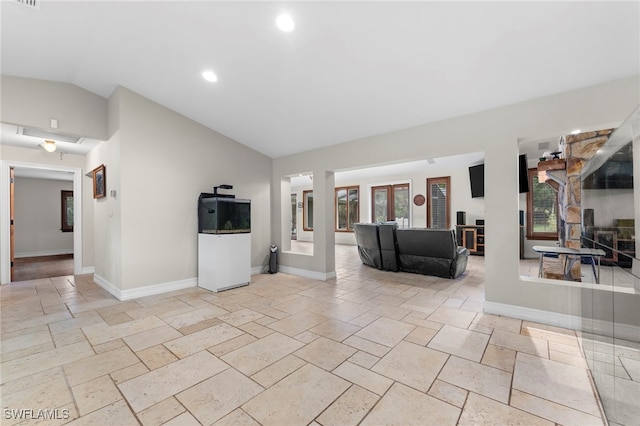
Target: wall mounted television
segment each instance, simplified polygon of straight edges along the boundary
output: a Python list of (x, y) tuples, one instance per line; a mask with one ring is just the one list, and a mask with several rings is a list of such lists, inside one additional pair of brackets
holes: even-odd
[[(477, 198), (484, 197), (484, 164), (474, 165), (469, 167), (469, 172), (471, 191), (471, 198)], [(519, 191), (521, 193), (525, 193), (529, 191), (528, 171), (526, 154), (520, 154), (518, 161)]]
[(525, 193), (529, 192), (528, 166), (526, 154), (520, 154), (518, 163), (519, 187), (519, 193)]
[(469, 172), (471, 191), (471, 198), (477, 198), (484, 197), (484, 164), (481, 164), (469, 167)]

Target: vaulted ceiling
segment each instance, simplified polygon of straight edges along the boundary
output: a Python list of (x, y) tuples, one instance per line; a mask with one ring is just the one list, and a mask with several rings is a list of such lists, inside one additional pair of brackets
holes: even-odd
[[(1, 1), (1, 70), (3, 74), (72, 83), (107, 98), (119, 84), (273, 158), (303, 151), (617, 79), (640, 74), (640, 2), (337, 2), (95, 1), (41, 1), (35, 9), (13, 1)], [(277, 16), (288, 12), (295, 21), (295, 30), (285, 33), (275, 26)], [(218, 81), (213, 84), (200, 77), (206, 68), (215, 71)]]

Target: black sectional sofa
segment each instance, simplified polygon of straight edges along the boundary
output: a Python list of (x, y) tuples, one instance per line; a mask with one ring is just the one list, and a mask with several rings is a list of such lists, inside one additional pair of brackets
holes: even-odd
[(364, 264), (381, 270), (410, 272), (447, 278), (456, 278), (465, 271), (469, 254), (466, 248), (457, 246), (454, 230), (427, 229), (423, 228), (398, 229), (394, 222), (377, 224), (359, 223), (354, 226), (356, 241), (360, 258)]

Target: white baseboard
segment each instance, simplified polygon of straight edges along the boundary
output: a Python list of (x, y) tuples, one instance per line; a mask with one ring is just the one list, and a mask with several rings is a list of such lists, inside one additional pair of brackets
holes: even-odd
[(179, 290), (198, 286), (197, 285), (197, 278), (192, 278), (178, 281), (162, 283), (126, 290), (122, 290), (116, 287), (111, 283), (102, 277), (94, 273), (94, 282), (107, 291), (119, 300), (123, 301), (137, 298), (165, 293), (171, 291)]
[(107, 280), (94, 272), (93, 280), (96, 284), (108, 292), (119, 300), (121, 300), (121, 290), (113, 285)]
[(638, 336), (640, 336), (640, 326), (620, 323), (615, 323), (603, 320), (595, 320), (573, 315), (559, 313), (494, 302), (485, 301), (484, 308), (484, 312), (492, 314), (507, 316), (524, 320), (591, 333), (599, 335), (633, 341), (638, 341)]
[(334, 271), (326, 273), (302, 269), (290, 267), (289, 266), (279, 265), (279, 271), (285, 273), (304, 277), (322, 281), (326, 281), (331, 279), (336, 278), (336, 272)]
[[(119, 289), (107, 280), (99, 275), (95, 273), (95, 267), (92, 266), (83, 268), (83, 274), (94, 273), (94, 282), (119, 300), (123, 301), (153, 295), (155, 295), (171, 291), (194, 287), (199, 283), (197, 277), (178, 281), (156, 284), (132, 289), (124, 290)], [(251, 269), (251, 275), (256, 275), (262, 273), (263, 267), (256, 267)]]
[(85, 266), (84, 268), (83, 266), (81, 273), (84, 274), (94, 274), (95, 272), (95, 267), (93, 266)]
[(74, 254), (73, 248), (69, 249), (53, 250), (46, 250), (30, 252), (16, 252), (14, 255), (15, 258), (24, 258), (33, 257), (48, 256), (61, 255)]

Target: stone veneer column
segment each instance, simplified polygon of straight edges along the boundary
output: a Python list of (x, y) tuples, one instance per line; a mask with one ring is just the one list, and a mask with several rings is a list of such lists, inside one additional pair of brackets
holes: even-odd
[[(582, 220), (581, 209), (581, 172), (584, 166), (606, 142), (614, 129), (606, 129), (597, 131), (581, 133), (576, 135), (569, 135), (564, 138), (565, 144), (564, 150), (566, 162), (566, 179), (564, 187), (558, 193), (559, 210), (561, 217), (560, 236), (560, 246), (577, 249), (581, 247)], [(571, 260), (571, 278), (579, 282), (581, 274), (579, 261)]]

